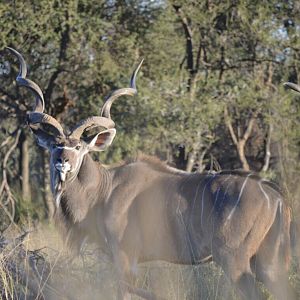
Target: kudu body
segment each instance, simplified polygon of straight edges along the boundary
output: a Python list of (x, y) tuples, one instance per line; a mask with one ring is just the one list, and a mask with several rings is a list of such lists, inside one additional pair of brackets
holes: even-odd
[[(52, 117), (43, 113), (44, 102), (42, 92), (38, 86), (26, 78), (26, 63), (18, 52), (9, 48), (19, 59), (21, 70), (17, 80), (18, 84), (30, 88), (36, 96), (36, 105), (34, 111), (28, 114), (28, 123), (40, 145), (50, 150), (51, 156), (51, 185), (56, 204), (56, 217), (64, 226), (70, 242), (74, 247), (80, 247), (84, 241), (88, 240), (103, 246), (111, 256), (117, 271), (119, 280), (119, 299), (129, 299), (131, 292), (147, 299), (157, 299), (151, 292), (136, 288), (132, 284), (137, 264), (144, 261), (162, 260), (178, 264), (197, 264), (210, 260), (215, 261), (224, 271), (234, 284), (241, 296), (247, 299), (258, 299), (262, 296), (254, 281), (259, 280), (279, 299), (286, 299), (288, 288), (286, 273), (289, 265), (290, 253), (290, 211), (284, 202), (282, 195), (276, 186), (252, 174), (239, 171), (201, 174), (184, 172), (167, 166), (156, 159), (143, 156), (133, 161), (108, 170), (92, 159), (88, 151), (101, 151), (112, 142), (115, 134), (114, 124), (110, 117), (110, 106), (115, 99), (122, 95), (132, 95), (136, 92), (135, 79), (139, 66), (133, 75), (130, 88), (117, 90), (109, 97), (102, 108), (101, 117), (92, 117), (80, 123), (72, 130), (70, 136), (65, 134), (60, 124)], [(87, 129), (96, 128), (100, 126), (108, 128), (84, 139), (81, 134)], [(53, 135), (49, 135), (46, 129), (52, 129)]]

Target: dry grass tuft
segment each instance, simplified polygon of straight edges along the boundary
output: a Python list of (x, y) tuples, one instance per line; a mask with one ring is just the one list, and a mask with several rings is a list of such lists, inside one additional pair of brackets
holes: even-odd
[[(81, 256), (76, 258), (65, 250), (60, 239), (55, 231), (49, 227), (44, 227), (30, 232), (26, 232), (16, 237), (0, 236), (0, 299), (90, 299), (99, 299), (99, 295), (103, 295), (103, 299), (112, 299), (109, 295), (104, 295), (103, 291), (110, 291), (110, 295), (115, 289), (112, 284), (108, 283), (108, 277), (110, 282), (116, 282), (112, 278), (112, 267), (105, 268), (108, 264), (99, 258), (99, 250), (90, 248), (85, 250)], [(8, 236), (14, 236), (11, 232)]]

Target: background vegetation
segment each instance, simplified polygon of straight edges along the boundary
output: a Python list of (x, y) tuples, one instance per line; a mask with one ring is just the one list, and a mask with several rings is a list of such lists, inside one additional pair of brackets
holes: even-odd
[(20, 51), (26, 59), (29, 67), (29, 78), (38, 83), (44, 92), (47, 112), (67, 126), (91, 114), (98, 115), (105, 96), (113, 89), (127, 86), (132, 71), (141, 59), (146, 59), (138, 78), (138, 96), (134, 98), (122, 98), (112, 107), (112, 116), (117, 125), (117, 136), (111, 149), (99, 157), (106, 165), (135, 155), (139, 151), (156, 155), (170, 164), (189, 171), (196, 171), (240, 168), (257, 172), (277, 182), (287, 194), (295, 218), (299, 215), (300, 141), (300, 96), (289, 90), (284, 90), (282, 83), (286, 81), (300, 82), (300, 3), (295, 0), (229, 0), (225, 1), (209, 0), (202, 1), (128, 0), (29, 0), (17, 1), (3, 0), (0, 4), (0, 159), (1, 165), (0, 184), (0, 226), (2, 230), (13, 220), (18, 223), (25, 217), (29, 220), (49, 220), (53, 212), (53, 204), (49, 188), (48, 154), (37, 146), (25, 125), (26, 112), (32, 107), (34, 100), (29, 91), (16, 87), (15, 80), (18, 69), (17, 61), (3, 47), (10, 46)]

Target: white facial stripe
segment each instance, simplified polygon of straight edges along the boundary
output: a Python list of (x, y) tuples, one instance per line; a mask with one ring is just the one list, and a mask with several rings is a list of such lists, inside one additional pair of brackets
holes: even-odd
[(63, 146), (57, 146), (56, 149), (63, 149), (71, 151), (76, 151), (77, 152), (80, 150), (74, 149), (78, 146), (77, 145), (73, 147)]

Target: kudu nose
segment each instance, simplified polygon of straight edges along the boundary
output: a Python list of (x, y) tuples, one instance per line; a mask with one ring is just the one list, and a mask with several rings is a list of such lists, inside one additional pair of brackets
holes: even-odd
[(67, 173), (71, 170), (71, 165), (68, 163), (69, 159), (64, 157), (60, 157), (59, 159), (58, 157), (55, 166), (56, 170), (60, 173), (59, 174), (61, 181), (65, 181)]

